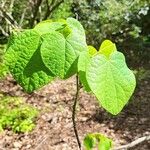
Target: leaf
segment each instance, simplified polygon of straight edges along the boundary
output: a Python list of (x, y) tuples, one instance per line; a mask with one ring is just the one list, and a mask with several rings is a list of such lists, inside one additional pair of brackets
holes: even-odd
[(84, 89), (88, 92), (92, 91), (91, 90), (88, 84), (86, 77), (86, 71), (85, 73), (87, 66), (88, 62), (89, 64), (90, 58), (89, 52), (82, 52), (79, 57), (78, 62), (78, 70), (80, 82), (83, 84)]
[(58, 76), (62, 78), (67, 78), (76, 73), (77, 71), (77, 63), (78, 57), (82, 51), (86, 51), (87, 50), (84, 30), (81, 24), (77, 20), (70, 18), (65, 21), (55, 22), (45, 21), (37, 25), (34, 29), (28, 30), (21, 32), (15, 32), (11, 38), (8, 45), (7, 51), (5, 57), (5, 61), (8, 66), (10, 71), (14, 77), (19, 83), (27, 92), (31, 92), (46, 84), (53, 79), (54, 76)]
[(55, 31), (59, 29), (63, 28), (64, 23), (62, 22), (54, 22), (51, 20), (45, 20), (47, 21), (43, 21), (37, 24), (34, 28), (34, 30), (35, 30), (41, 35)]
[(54, 75), (55, 75), (61, 78), (67, 78), (76, 73), (77, 71), (77, 63), (78, 57), (82, 51), (87, 51), (87, 47), (86, 43), (84, 30), (81, 24), (76, 20), (72, 18), (68, 18), (66, 21), (67, 27), (65, 25), (64, 27), (57, 30), (53, 31), (53, 33), (48, 33), (47, 35), (43, 35), (43, 42), (41, 48), (41, 53), (44, 63), (50, 71), (54, 73)]
[(97, 51), (93, 46), (89, 45), (88, 46), (88, 50), (90, 55), (92, 56), (96, 54), (97, 52)]
[(89, 133), (91, 134), (87, 134), (84, 139), (84, 145), (86, 150), (90, 150), (95, 149), (98, 144), (98, 150), (110, 150), (112, 146), (112, 140), (108, 138), (101, 134), (97, 133)]
[(80, 54), (78, 61), (78, 70), (80, 82), (83, 84), (84, 89), (88, 92), (92, 91), (91, 90), (88, 84), (86, 77), (86, 70), (87, 66), (90, 61), (90, 57), (91, 57), (97, 53), (97, 50), (92, 46), (88, 46), (88, 51), (85, 51)]
[(51, 20), (46, 20), (39, 23), (34, 27), (34, 31), (35, 29), (39, 34), (43, 35), (44, 34), (50, 33), (54, 31), (58, 31), (58, 32), (63, 34), (65, 38), (66, 37), (71, 33), (71, 29), (68, 27), (67, 22), (67, 21), (63, 19), (60, 19), (56, 21), (55, 22)]
[(62, 78), (64, 77), (64, 73), (65, 57), (65, 50), (66, 46), (65, 48), (66, 41), (62, 34), (61, 34), (57, 32), (53, 31), (53, 32), (46, 34), (42, 36), (43, 40), (41, 47), (41, 52), (42, 58), (45, 64), (50, 71), (52, 71), (53, 74), (55, 74), (55, 76), (58, 76)]
[(100, 54), (104, 54), (107, 58), (108, 57), (112, 54), (111, 53), (117, 50), (116, 47), (116, 45), (109, 40), (104, 40), (106, 41), (103, 41), (100, 47), (99, 52)]
[(13, 39), (10, 44), (5, 55), (5, 62), (9, 67), (9, 69), (11, 73), (19, 84), (22, 86), (25, 91), (30, 92), (37, 89), (46, 84), (53, 79), (53, 74), (47, 69), (42, 60), (40, 52), (40, 35), (34, 30), (26, 30), (24, 31), (19, 33), (14, 36)]
[(91, 134), (87, 134), (84, 139), (84, 145), (86, 149), (87, 150), (91, 150), (95, 147), (96, 143), (96, 141), (95, 137)]
[(99, 140), (100, 138), (100, 140), (98, 144), (98, 150), (110, 150), (112, 146), (112, 140), (111, 140), (108, 138), (102, 135), (101, 134)]
[(114, 115), (117, 115), (123, 108), (127, 103), (133, 92), (135, 88), (136, 83), (134, 75), (131, 70), (127, 67), (124, 56), (122, 53), (115, 51), (110, 55), (109, 59), (104, 55), (103, 54), (99, 54), (93, 57), (87, 67), (86, 74), (86, 78), (90, 87), (90, 88), (95, 95), (102, 106), (104, 108), (109, 112)]

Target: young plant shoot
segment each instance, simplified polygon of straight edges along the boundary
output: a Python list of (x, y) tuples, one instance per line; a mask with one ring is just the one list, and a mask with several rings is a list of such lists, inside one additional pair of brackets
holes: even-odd
[[(44, 86), (56, 78), (66, 79), (77, 73), (81, 82), (85, 90), (94, 94), (99, 102), (100, 106), (113, 115), (117, 115), (123, 108), (128, 102), (131, 96), (134, 91), (136, 83), (135, 77), (133, 73), (127, 66), (124, 55), (121, 52), (117, 51), (116, 45), (109, 40), (105, 40), (101, 45), (98, 51), (92, 46), (87, 46), (86, 41), (85, 32), (80, 22), (73, 18), (69, 18), (65, 20), (60, 20), (54, 21), (50, 20), (44, 21), (38, 24), (32, 29), (18, 31), (13, 33), (10, 38), (5, 56), (5, 63), (8, 67), (10, 72), (14, 78), (22, 87), (26, 92), (30, 93)], [(108, 142), (104, 142), (105, 137), (99, 136), (102, 141), (101, 143), (110, 143)], [(77, 96), (79, 91), (79, 88), (77, 88)], [(77, 81), (77, 86), (79, 87), (79, 83)], [(102, 144), (99, 144), (99, 147), (102, 147)], [(76, 105), (75, 102), (74, 109)]]

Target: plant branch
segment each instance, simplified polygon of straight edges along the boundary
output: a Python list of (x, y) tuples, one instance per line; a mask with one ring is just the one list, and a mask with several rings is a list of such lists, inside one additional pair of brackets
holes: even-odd
[(60, 4), (64, 2), (64, 0), (62, 0), (60, 1), (54, 5), (53, 6), (54, 1), (51, 1), (53, 2), (49, 5), (47, 2), (47, 10), (43, 19), (44, 20), (46, 20), (54, 10), (58, 7), (59, 7)]
[(76, 108), (77, 102), (79, 98), (79, 93), (80, 89), (79, 78), (77, 74), (76, 79), (76, 94), (75, 94), (73, 107), (72, 114), (72, 119), (74, 131), (78, 145), (79, 149), (81, 150), (81, 143), (79, 138), (78, 131), (76, 127)]
[(25, 15), (27, 9), (26, 7), (23, 11), (22, 16), (21, 14), (21, 19), (20, 20), (19, 25), (22, 26)]
[(31, 28), (34, 26), (34, 23), (38, 13), (40, 5), (41, 5), (42, 1), (43, 0), (38, 0), (36, 4), (34, 6), (33, 11), (34, 9), (33, 16), (30, 20), (29, 24)]
[(3, 26), (0, 26), (0, 28), (0, 29), (3, 35), (7, 37), (10, 35), (1, 27)]
[[(27, 10), (30, 5), (30, 0), (27, 2), (26, 3), (25, 8), (24, 8), (19, 22), (19, 26), (22, 27), (23, 26), (23, 22), (26, 15)], [(30, 15), (32, 16), (31, 13)]]
[(15, 0), (11, 0), (10, 6), (9, 9), (10, 14), (12, 14), (12, 12)]
[(4, 11), (2, 7), (0, 7), (0, 11), (2, 12), (2, 17), (7, 21), (10, 26), (12, 26), (12, 28), (14, 28), (18, 27), (18, 24), (17, 23), (11, 15), (11, 14), (8, 13)]
[(142, 137), (141, 137), (137, 139), (136, 140), (131, 142), (131, 143), (124, 145), (121, 146), (113, 149), (114, 150), (126, 150), (135, 146), (145, 141), (146, 141), (150, 140), (150, 135)]

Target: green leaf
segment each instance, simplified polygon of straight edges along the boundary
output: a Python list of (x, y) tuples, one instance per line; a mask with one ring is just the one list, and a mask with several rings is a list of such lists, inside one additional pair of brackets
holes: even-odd
[(65, 52), (66, 46), (65, 48), (66, 41), (62, 34), (61, 34), (57, 32), (53, 31), (53, 32), (46, 34), (45, 34), (42, 36), (43, 40), (41, 47), (41, 52), (42, 58), (45, 64), (50, 71), (57, 76), (60, 76), (62, 78), (64, 77), (64, 73), (65, 59)]
[(34, 31), (35, 29), (38, 33), (39, 31), (39, 34), (43, 35), (44, 34), (50, 33), (54, 31), (58, 31), (58, 32), (63, 34), (65, 38), (66, 37), (71, 33), (71, 30), (67, 24), (67, 21), (63, 19), (60, 19), (56, 21), (48, 20), (46, 20), (39, 23), (34, 27)]
[(102, 106), (104, 108), (109, 112), (114, 115), (117, 115), (123, 108), (127, 103), (133, 92), (136, 84), (135, 77), (131, 70), (127, 67), (124, 56), (122, 53), (115, 51), (110, 55), (109, 59), (104, 55), (103, 54), (99, 54), (93, 57), (87, 67), (86, 74), (86, 78), (90, 87), (90, 88), (95, 95)]
[(92, 91), (91, 90), (88, 84), (86, 77), (86, 72), (87, 64), (89, 63), (90, 59), (90, 57), (89, 52), (82, 52), (79, 57), (78, 62), (78, 70), (80, 82), (83, 84), (84, 89), (88, 92)]
[(22, 86), (25, 91), (30, 92), (37, 89), (46, 84), (53, 79), (53, 75), (44, 64), (41, 57), (40, 50), (40, 45), (41, 41), (40, 36), (35, 30), (26, 30), (24, 31), (19, 33), (14, 36), (13, 39), (10, 44), (5, 55), (5, 62), (9, 67), (9, 69), (12, 74), (18, 83)]
[(83, 145), (84, 144), (86, 150), (91, 150), (95, 147), (96, 143), (96, 140), (94, 136), (92, 135), (94, 134), (87, 134), (84, 139)]
[(87, 134), (84, 139), (84, 145), (86, 150), (90, 150), (95, 149), (98, 144), (98, 150), (110, 150), (112, 146), (112, 140), (108, 138), (101, 134), (97, 133), (90, 133), (92, 134)]
[(104, 40), (106, 41), (103, 41), (100, 47), (99, 52), (100, 54), (104, 54), (107, 58), (108, 57), (112, 54), (111, 53), (117, 50), (116, 47), (116, 45), (109, 40)]
[(37, 24), (34, 28), (34, 30), (35, 30), (41, 35), (55, 31), (60, 29), (63, 28), (64, 23), (62, 22), (54, 22), (51, 20), (45, 20), (47, 21), (43, 21)]
[(41, 48), (41, 53), (44, 63), (47, 67), (51, 71), (57, 76), (61, 77), (62, 78), (67, 78), (76, 73), (77, 71), (77, 63), (78, 57), (82, 51), (87, 51), (87, 47), (86, 42), (84, 30), (82, 26), (77, 20), (72, 18), (68, 18), (66, 21), (67, 27), (65, 26), (61, 29), (53, 31), (53, 34), (52, 32), (45, 35), (43, 35), (43, 42)]
[(15, 32), (11, 38), (8, 45), (7, 50), (5, 57), (5, 62), (9, 68), (10, 71), (19, 84), (28, 92), (32, 92), (32, 91), (37, 89), (46, 84), (53, 79), (54, 76), (58, 76), (62, 78), (67, 78), (76, 73), (77, 71), (77, 63), (78, 57), (82, 51), (86, 51), (87, 50), (84, 30), (81, 24), (76, 20), (72, 18), (68, 18), (66, 21), (54, 22), (49, 21), (45, 21), (37, 25), (34, 29), (28, 30), (21, 32)]
[(80, 82), (83, 84), (84, 89), (88, 92), (92, 91), (91, 90), (88, 84), (86, 77), (86, 70), (87, 66), (90, 61), (90, 58), (97, 53), (97, 50), (92, 46), (88, 46), (87, 49), (88, 47), (88, 51), (85, 51), (80, 54), (78, 61), (78, 70)]
[(89, 45), (88, 44), (88, 49), (90, 56), (92, 56), (96, 54), (97, 52), (97, 51), (93, 46)]
[(100, 138), (100, 140), (98, 144), (98, 150), (110, 150), (112, 146), (112, 140), (111, 140), (108, 138), (102, 135), (101, 134), (99, 140)]

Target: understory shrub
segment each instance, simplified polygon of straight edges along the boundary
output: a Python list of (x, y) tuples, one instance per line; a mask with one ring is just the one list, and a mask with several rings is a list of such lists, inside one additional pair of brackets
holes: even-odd
[(36, 118), (38, 114), (38, 110), (32, 106), (28, 104), (27, 104), (19, 97), (15, 97), (5, 96), (1, 95), (0, 100), (0, 131), (3, 131), (5, 129), (9, 129), (14, 131), (15, 132), (27, 132), (32, 131), (32, 130), (35, 126), (35, 118)]

